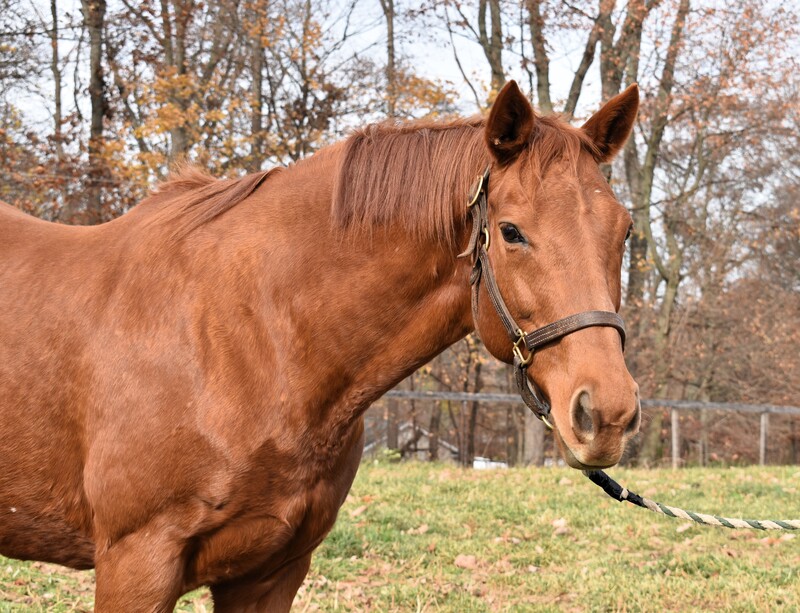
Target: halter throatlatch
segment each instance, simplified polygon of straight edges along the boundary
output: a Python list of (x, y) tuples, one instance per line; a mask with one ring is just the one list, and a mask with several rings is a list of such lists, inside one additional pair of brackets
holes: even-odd
[[(526, 334), (510, 314), (499, 290), (488, 256), (490, 237), (488, 225), (488, 204), (487, 200), (490, 166), (487, 166), (470, 192), (467, 206), (471, 213), (473, 226), (467, 248), (458, 257), (473, 256), (473, 267), (470, 277), (472, 289), (472, 306), (473, 320), (477, 330), (480, 281), (484, 279), (490, 300), (511, 341), (516, 385), (523, 401), (548, 427), (553, 428), (549, 421), (550, 405), (536, 385), (527, 375), (527, 368), (532, 362), (535, 350), (576, 331), (592, 326), (613, 327), (618, 331), (624, 348), (626, 334), (623, 320), (617, 313), (606, 311), (587, 311), (569, 316)], [(524, 347), (528, 353), (526, 358), (523, 352)]]

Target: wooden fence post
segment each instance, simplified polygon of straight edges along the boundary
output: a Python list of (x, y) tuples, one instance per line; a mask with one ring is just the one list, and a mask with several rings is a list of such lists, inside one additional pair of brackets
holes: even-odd
[(760, 434), (759, 457), (759, 465), (766, 465), (767, 442), (768, 420), (769, 414), (765, 412), (760, 415)]

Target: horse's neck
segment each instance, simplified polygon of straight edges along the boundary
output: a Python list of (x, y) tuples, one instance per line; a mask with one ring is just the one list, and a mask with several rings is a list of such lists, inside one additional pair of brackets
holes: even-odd
[(314, 415), (309, 417), (318, 423), (325, 422), (332, 432), (348, 427), (376, 398), (469, 331), (472, 325), (469, 303), (469, 263), (456, 258), (455, 249), (415, 240), (403, 229), (376, 228), (371, 236), (345, 235), (332, 226), (330, 213), (335, 167), (334, 159), (323, 158), (302, 163), (267, 183), (261, 193), (273, 203), (261, 209), (269, 212), (265, 226), (273, 228), (264, 236), (270, 247), (269, 266), (262, 290), (270, 299), (269, 311), (279, 320), (271, 324), (280, 336), (275, 343), (289, 350), (278, 367), (295, 382), (292, 391)]

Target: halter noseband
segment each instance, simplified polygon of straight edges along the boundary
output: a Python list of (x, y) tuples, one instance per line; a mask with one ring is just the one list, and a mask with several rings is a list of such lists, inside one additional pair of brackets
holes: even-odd
[[(470, 193), (467, 207), (471, 211), (473, 227), (467, 248), (458, 257), (472, 256), (474, 261), (470, 279), (472, 290), (472, 305), (473, 319), (476, 329), (478, 320), (478, 299), (481, 278), (485, 278), (488, 295), (512, 343), (515, 377), (518, 390), (525, 404), (547, 425), (552, 428), (548, 419), (551, 407), (536, 385), (527, 376), (527, 369), (533, 358), (534, 351), (571, 333), (591, 326), (614, 327), (619, 333), (624, 347), (626, 334), (623, 320), (617, 313), (606, 311), (586, 311), (563, 318), (526, 334), (516, 323), (509, 311), (499, 290), (488, 256), (489, 243), (487, 194), (491, 166), (487, 166)], [(529, 353), (526, 359), (522, 352), (523, 345)]]

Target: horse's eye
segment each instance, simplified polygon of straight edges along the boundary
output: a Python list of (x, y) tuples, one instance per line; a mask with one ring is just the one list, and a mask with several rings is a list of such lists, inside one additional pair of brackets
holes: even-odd
[(501, 230), (504, 240), (509, 243), (524, 243), (525, 239), (516, 227), (512, 224), (501, 224)]

